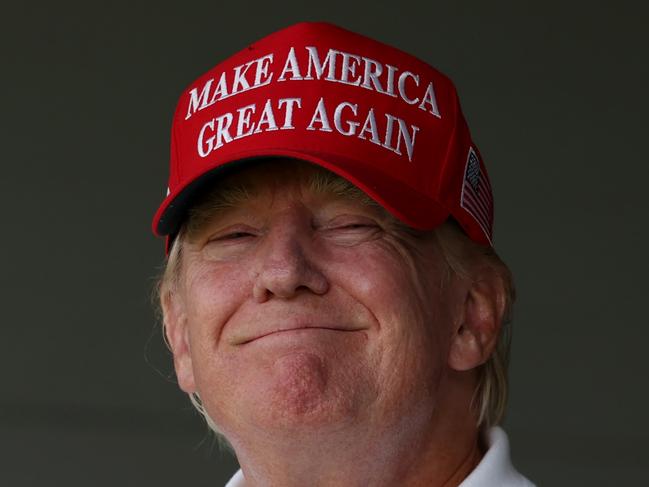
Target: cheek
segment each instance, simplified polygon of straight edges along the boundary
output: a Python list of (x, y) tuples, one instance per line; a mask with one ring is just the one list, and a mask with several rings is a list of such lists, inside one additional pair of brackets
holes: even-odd
[[(336, 263), (331, 272), (331, 280), (342, 287), (356, 300), (366, 307), (376, 317), (379, 324), (390, 324), (393, 329), (398, 322), (414, 320), (416, 315), (424, 311), (425, 304), (419, 298), (422, 293), (418, 290), (417, 276), (413, 274), (410, 262), (386, 242), (378, 241), (365, 246), (359, 250), (339, 252), (329, 260)], [(403, 331), (407, 330), (406, 326), (396, 326)]]
[(403, 270), (403, 265), (383, 241), (375, 241), (357, 247), (328, 249), (326, 252), (322, 252), (321, 268), (326, 270), (327, 276), (332, 283), (340, 285), (352, 290), (364, 301), (375, 304), (378, 299), (394, 291), (398, 282), (403, 280), (397, 273)]
[[(435, 380), (446, 361), (450, 323), (449, 303), (442, 288), (439, 268), (431, 262), (421, 262), (388, 242), (379, 241), (365, 247), (362, 252), (341, 253), (336, 260), (335, 279), (357, 301), (367, 308), (374, 317), (378, 325), (374, 352), (385, 381), (403, 380), (403, 384), (391, 384), (397, 389), (402, 389), (417, 381), (419, 377), (428, 382)], [(394, 370), (401, 370), (401, 374), (394, 375)]]
[(193, 351), (198, 352), (203, 348), (207, 352), (212, 352), (218, 347), (223, 328), (230, 318), (249, 297), (251, 292), (251, 285), (248, 271), (240, 265), (204, 263), (199, 267), (186, 282), (186, 297), (187, 306), (186, 313), (188, 322), (190, 343)]

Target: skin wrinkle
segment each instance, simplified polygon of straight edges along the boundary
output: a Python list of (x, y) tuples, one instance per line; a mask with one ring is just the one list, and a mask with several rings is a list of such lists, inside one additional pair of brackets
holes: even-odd
[[(424, 252), (414, 244), (416, 240), (423, 241), (424, 235), (416, 231), (397, 233), (397, 238), (390, 234), (394, 241), (390, 241), (406, 264), (410, 273), (415, 276), (420, 276), (420, 269), (417, 265), (415, 256), (420, 259), (424, 259)], [(436, 291), (428, 289), (424, 289), (424, 286), (418, 285), (415, 288), (421, 300), (427, 299), (432, 293), (441, 291), (441, 289)], [(436, 323), (436, 318), (434, 314), (427, 317), (427, 322), (432, 323)], [(443, 378), (438, 377), (434, 384), (429, 387), (433, 390)], [(412, 280), (418, 284), (427, 280), (417, 277)], [(403, 368), (396, 366), (392, 368), (396, 374), (400, 373)], [(398, 351), (393, 355), (398, 356), (403, 356), (403, 352)], [(399, 343), (402, 347), (406, 348), (404, 344)], [(435, 412), (431, 409), (431, 415)], [(444, 356), (443, 352), (439, 355)]]
[[(245, 184), (233, 184), (229, 179), (218, 184), (211, 190), (200, 196), (194, 206), (190, 209), (187, 227), (188, 240), (193, 241), (196, 235), (208, 220), (218, 216), (224, 211), (244, 204), (250, 201), (259, 194), (258, 189)], [(306, 182), (307, 189), (319, 194), (332, 194), (358, 202), (365, 206), (374, 208), (378, 211), (384, 211), (380, 206), (360, 190), (346, 181), (321, 170), (309, 176)], [(274, 196), (272, 195), (270, 204), (273, 204)], [(279, 182), (276, 176), (274, 183)], [(272, 184), (273, 180), (267, 183)], [(304, 194), (300, 190), (300, 195)]]

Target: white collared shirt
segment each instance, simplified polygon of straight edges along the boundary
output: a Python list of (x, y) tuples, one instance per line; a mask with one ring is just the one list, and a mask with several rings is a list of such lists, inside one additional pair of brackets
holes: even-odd
[[(485, 437), (488, 449), (480, 462), (458, 487), (535, 487), (533, 483), (520, 474), (511, 463), (508, 437), (501, 427), (492, 427), (487, 432)], [(242, 471), (238, 470), (225, 487), (245, 487), (245, 480)]]

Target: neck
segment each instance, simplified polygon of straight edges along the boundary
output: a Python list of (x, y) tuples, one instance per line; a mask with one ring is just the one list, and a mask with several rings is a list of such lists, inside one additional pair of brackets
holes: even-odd
[(295, 435), (290, 438), (266, 437), (256, 435), (253, 443), (244, 445), (238, 442), (234, 446), (246, 480), (246, 487), (269, 486), (283, 486), (287, 487), (308, 485), (316, 487), (339, 486), (395, 486), (455, 487), (460, 484), (479, 462), (483, 455), (478, 432), (472, 421), (463, 418), (463, 422), (445, 421), (429, 422), (423, 430), (420, 424), (400, 425), (399, 431), (389, 430), (379, 432), (359, 429), (325, 433), (321, 431)]

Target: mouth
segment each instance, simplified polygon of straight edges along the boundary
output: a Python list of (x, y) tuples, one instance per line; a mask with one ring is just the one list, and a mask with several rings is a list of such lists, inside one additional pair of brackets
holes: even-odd
[(243, 338), (239, 340), (235, 341), (235, 345), (244, 345), (272, 336), (290, 334), (297, 334), (313, 332), (336, 332), (349, 333), (359, 331), (361, 330), (357, 328), (353, 329), (327, 326), (300, 326), (296, 327), (284, 328), (269, 331), (247, 338)]

